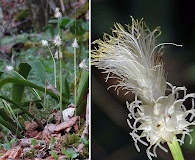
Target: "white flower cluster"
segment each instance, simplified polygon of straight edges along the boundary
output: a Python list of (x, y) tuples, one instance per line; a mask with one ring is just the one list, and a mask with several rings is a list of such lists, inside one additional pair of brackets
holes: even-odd
[(62, 17), (62, 13), (61, 13), (59, 8), (57, 7), (55, 10), (55, 12), (54, 17), (57, 18), (61, 18)]
[[(191, 137), (189, 133), (191, 131), (188, 127), (195, 124), (194, 120), (195, 116), (194, 102), (195, 94), (186, 94), (186, 87), (176, 87), (167, 82), (165, 78), (163, 64), (161, 60), (162, 51), (158, 47), (168, 43), (156, 45), (156, 38), (160, 33), (159, 27), (151, 32), (147, 27), (143, 21), (139, 21), (132, 18), (132, 26), (128, 26), (128, 32), (120, 24), (116, 23), (113, 31), (113, 36), (105, 34), (104, 37), (104, 41), (100, 40), (100, 39), (93, 42), (99, 46), (92, 51), (92, 64), (99, 68), (104, 70), (104, 73), (108, 73), (108, 78), (115, 78), (118, 80), (118, 84), (112, 85), (116, 90), (121, 88), (127, 90), (127, 93), (131, 91), (135, 94), (135, 101), (129, 104), (127, 101), (127, 107), (130, 113), (129, 113), (127, 122), (132, 130), (131, 135), (135, 143), (137, 150), (140, 151), (137, 143), (139, 142), (149, 147), (145, 151), (150, 159), (157, 156), (156, 151), (156, 147), (158, 146), (165, 151), (168, 151), (160, 144), (166, 142), (171, 142), (176, 134), (182, 134), (182, 138), (177, 140), (181, 143), (180, 144), (184, 143), (184, 139), (185, 135), (189, 135)], [(189, 97), (192, 101), (192, 107), (189, 111), (183, 104)], [(183, 90), (183, 98), (179, 98), (179, 93)], [(168, 94), (166, 93), (172, 91)]]
[(5, 69), (5, 71), (10, 72), (14, 69), (13, 66), (6, 66)]
[(62, 43), (62, 39), (61, 41), (60, 35), (57, 35), (53, 41), (53, 42), (56, 46), (60, 46)]
[[(57, 35), (56, 35), (53, 41), (54, 45), (56, 46), (60, 46), (62, 43), (62, 41), (59, 34)], [(57, 50), (54, 55), (54, 58), (58, 60), (59, 59), (63, 58), (62, 52), (60, 51), (58, 52)], [(60, 18), (62, 15), (60, 11), (59, 12), (59, 8), (56, 8), (54, 16), (57, 18)], [(41, 43), (43, 47), (48, 47), (48, 45), (49, 45), (47, 40), (42, 39), (40, 43)]]
[(72, 47), (75, 48), (79, 48), (79, 46), (76, 38), (75, 38), (72, 44)]
[[(157, 157), (156, 150), (157, 145), (166, 152), (168, 151), (160, 144), (166, 142), (171, 142), (174, 136), (178, 134), (182, 134), (182, 137), (179, 144), (183, 144), (184, 142), (185, 135), (189, 135), (191, 139), (190, 143), (192, 143), (192, 138), (189, 133), (191, 130), (187, 126), (195, 125), (195, 121), (193, 120), (195, 116), (195, 112), (194, 103), (195, 94), (186, 94), (186, 87), (176, 87), (167, 82), (167, 83), (171, 88), (171, 93), (167, 96), (162, 96), (157, 99), (153, 104), (142, 104), (144, 103), (136, 98), (131, 104), (127, 103), (127, 107), (130, 112), (128, 116), (130, 118), (127, 120), (130, 127), (133, 131), (130, 134), (135, 142), (135, 145), (138, 151), (140, 151), (137, 142), (139, 142), (147, 146), (148, 144), (141, 139), (146, 136), (146, 139), (149, 143), (149, 147), (148, 147), (146, 152), (149, 158), (149, 159), (153, 159), (150, 157)], [(187, 98), (192, 98), (192, 108), (189, 110), (187, 110), (183, 103)], [(179, 91), (183, 91), (183, 98), (179, 98)], [(130, 122), (131, 119), (135, 119), (133, 123)], [(187, 116), (190, 116), (189, 121), (187, 120)], [(151, 152), (151, 148), (153, 145), (153, 152)], [(142, 131), (141, 133), (138, 131)]]
[(54, 58), (58, 60), (58, 59), (62, 59), (63, 57), (62, 53), (63, 52), (59, 51), (60, 52), (56, 51), (54, 57)]

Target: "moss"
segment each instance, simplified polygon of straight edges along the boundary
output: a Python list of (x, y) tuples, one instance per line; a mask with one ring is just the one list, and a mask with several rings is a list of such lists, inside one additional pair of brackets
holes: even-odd
[(64, 136), (64, 139), (62, 143), (64, 144), (61, 144), (65, 147), (71, 146), (75, 146), (76, 147), (77, 146), (79, 142), (77, 142), (81, 139), (80, 138), (78, 134), (74, 134), (68, 133)]
[(27, 158), (34, 158), (35, 156), (36, 154), (37, 156), (37, 151), (33, 148), (30, 150), (25, 152), (24, 157)]

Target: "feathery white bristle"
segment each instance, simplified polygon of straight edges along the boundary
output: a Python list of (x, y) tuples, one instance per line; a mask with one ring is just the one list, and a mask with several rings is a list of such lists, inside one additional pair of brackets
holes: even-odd
[(115, 78), (119, 79), (118, 84), (111, 86), (116, 88), (120, 87), (129, 90), (138, 95), (142, 100), (150, 103), (155, 100), (159, 97), (165, 94), (166, 82), (164, 76), (163, 64), (159, 60), (159, 54), (155, 43), (155, 39), (159, 34), (156, 35), (156, 33), (160, 33), (159, 28), (157, 28), (151, 32), (147, 27), (141, 19), (140, 23), (132, 18), (132, 26), (127, 26), (128, 32), (120, 24), (116, 23), (113, 31), (113, 36), (105, 34), (104, 37), (104, 41), (100, 40), (94, 41), (94, 44), (98, 44), (98, 48), (92, 51), (92, 63), (100, 69), (105, 70), (105, 73), (113, 73), (108, 76), (108, 78)]

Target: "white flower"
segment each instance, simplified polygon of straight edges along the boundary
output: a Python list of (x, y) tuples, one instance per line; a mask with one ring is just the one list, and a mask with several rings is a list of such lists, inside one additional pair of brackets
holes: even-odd
[(13, 66), (6, 66), (5, 69), (7, 72), (11, 72), (13, 70)]
[(62, 52), (60, 52), (56, 51), (54, 57), (54, 58), (58, 60), (59, 59), (63, 58)]
[(43, 40), (42, 38), (41, 42), (42, 46), (46, 47), (47, 45), (48, 47), (48, 41), (47, 40)]
[[(174, 136), (178, 134), (182, 135), (181, 139), (177, 139), (181, 144), (184, 143), (184, 139), (185, 135), (189, 135), (191, 137), (189, 133), (191, 131), (188, 127), (195, 124), (194, 120), (195, 116), (194, 101), (195, 95), (194, 93), (186, 94), (186, 87), (176, 87), (167, 82), (165, 78), (163, 64), (161, 60), (162, 52), (158, 47), (167, 44), (173, 44), (171, 43), (165, 43), (156, 45), (156, 38), (160, 32), (159, 27), (152, 31), (149, 30), (142, 20), (138, 21), (132, 18), (132, 26), (127, 26), (128, 32), (119, 24), (117, 22), (113, 31), (113, 36), (105, 34), (104, 37), (104, 41), (100, 40), (100, 39), (93, 42), (99, 46), (92, 51), (92, 64), (99, 68), (104, 70), (104, 73), (108, 73), (107, 78), (116, 78), (119, 84), (115, 84), (109, 87), (115, 87), (116, 90), (121, 88), (127, 90), (127, 93), (131, 91), (135, 94), (135, 101), (129, 104), (127, 101), (127, 107), (130, 113), (128, 114), (129, 119), (127, 120), (129, 125), (132, 130), (130, 134), (135, 142), (135, 146), (139, 152), (138, 142), (148, 146), (146, 152), (150, 160), (151, 158), (157, 156), (156, 151), (156, 147), (158, 146), (165, 151), (168, 151), (160, 144), (166, 142), (171, 142)], [(192, 107), (189, 111), (183, 104), (188, 98), (192, 99)], [(183, 98), (179, 98), (179, 91), (183, 91)], [(168, 94), (166, 93), (172, 91)]]
[[(145, 104), (141, 101), (139, 101), (136, 96), (135, 101), (129, 104), (127, 101), (127, 107), (130, 112), (128, 116), (129, 118), (127, 121), (130, 127), (133, 131), (130, 134), (135, 142), (135, 146), (139, 152), (140, 150), (137, 143), (139, 142), (147, 146), (149, 145), (146, 152), (150, 160), (152, 156), (157, 157), (156, 150), (157, 145), (166, 152), (168, 151), (160, 144), (166, 142), (171, 142), (174, 136), (178, 134), (182, 134), (181, 140), (178, 140), (182, 145), (184, 142), (185, 135), (189, 135), (191, 139), (190, 143), (192, 143), (192, 138), (189, 134), (190, 130), (188, 127), (191, 125), (195, 125), (195, 121), (193, 120), (195, 116), (194, 102), (195, 94), (186, 94), (186, 87), (176, 87), (167, 82), (168, 85), (171, 89), (171, 93), (167, 96), (162, 96), (157, 99), (153, 104)], [(189, 111), (183, 104), (183, 103), (187, 98), (192, 98), (192, 107)], [(179, 99), (179, 91), (183, 91), (183, 98)], [(134, 123), (130, 122), (131, 119), (134, 119)], [(147, 143), (141, 138), (146, 138)], [(190, 117), (190, 121), (187, 120), (187, 116)], [(152, 145), (153, 147), (153, 151), (151, 151)]]
[(59, 8), (57, 7), (55, 10), (55, 12), (54, 17), (57, 18), (61, 18), (62, 17), (62, 13), (61, 13)]
[(88, 71), (88, 66), (86, 64), (86, 59), (83, 59), (79, 65), (79, 68), (83, 69)]
[(61, 45), (62, 43), (62, 41), (59, 35), (57, 35), (53, 41), (53, 43), (57, 46)]
[(79, 46), (77, 42), (77, 39), (75, 38), (72, 44), (72, 47), (75, 48), (79, 48)]

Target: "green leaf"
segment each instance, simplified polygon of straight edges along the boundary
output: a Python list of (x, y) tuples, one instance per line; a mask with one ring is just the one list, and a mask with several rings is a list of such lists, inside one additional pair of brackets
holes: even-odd
[(81, 21), (77, 21), (77, 23), (76, 28), (74, 24), (71, 25), (70, 29), (71, 33), (75, 34), (73, 33), (75, 33), (75, 28), (76, 30), (76, 32), (77, 36), (81, 36), (86, 32), (81, 23), (83, 22)]
[(4, 110), (4, 108), (0, 108), (0, 114), (3, 119), (8, 123), (16, 128), (18, 128), (19, 131), (21, 131), (23, 130), (19, 127), (17, 127), (17, 123), (13, 121), (10, 117)]
[(55, 137), (52, 137), (50, 141), (50, 144), (53, 145), (54, 144), (56, 140)]
[(68, 78), (67, 76), (64, 80), (64, 89), (63, 93), (64, 91), (63, 96), (64, 97), (69, 100), (70, 98), (70, 90), (69, 83), (67, 79)]
[(48, 152), (50, 153), (55, 160), (58, 160), (59, 156), (58, 154), (57, 156), (57, 153), (53, 151)]
[[(20, 80), (13, 78), (7, 78), (0, 81), (0, 90), (5, 84), (10, 83), (14, 83), (26, 86), (39, 90), (43, 92), (45, 92), (45, 88), (34, 84), (26, 80)], [(54, 99), (58, 99), (59, 101), (59, 95), (47, 89), (46, 88), (46, 93), (53, 97)], [(71, 104), (70, 103), (67, 99), (63, 98), (62, 99), (63, 103), (67, 104)]]
[(35, 115), (33, 115), (25, 109), (23, 108), (24, 107), (19, 104), (13, 101), (6, 97), (0, 95), (0, 99), (1, 98), (8, 102), (12, 104), (16, 107), (20, 109), (24, 112), (30, 117), (35, 120), (35, 121), (39, 126), (42, 130), (43, 129), (43, 125), (33, 116)]
[(40, 60), (37, 60), (29, 62), (28, 63), (36, 73), (41, 79), (43, 82), (44, 85), (47, 80), (48, 80), (45, 68), (43, 64), (42, 64)]
[(81, 76), (78, 87), (77, 92), (77, 98), (76, 105), (78, 106), (77, 109), (76, 114), (79, 115), (84, 111), (86, 102), (86, 97), (85, 99), (84, 106), (82, 100), (88, 88), (89, 75), (88, 71), (84, 70), (82, 70)]
[(76, 151), (71, 148), (66, 150), (62, 148), (61, 150), (63, 154), (65, 154), (67, 158), (72, 160), (72, 159), (77, 157), (79, 155)]
[(57, 24), (58, 23), (58, 19), (52, 19), (48, 21), (48, 23), (52, 23)]
[(0, 71), (0, 79), (1, 77), (4, 72)]
[(4, 126), (10, 130), (14, 135), (15, 133), (18, 138), (23, 138), (23, 135), (18, 131), (17, 127), (13, 126), (9, 123), (0, 117), (0, 124), (4, 125)]
[(64, 28), (68, 28), (72, 23), (73, 25), (75, 20), (71, 18), (65, 17), (63, 17), (60, 23), (60, 26)]
[[(19, 84), (13, 84), (12, 91), (12, 100), (16, 102), (19, 102), (19, 104), (22, 100), (23, 95), (25, 86), (23, 86)], [(31, 68), (28, 64), (24, 63), (22, 63), (19, 65), (19, 69), (18, 73), (20, 74), (17, 74), (17, 72), (13, 71), (11, 73), (13, 76), (19, 79), (25, 78), (25, 79), (27, 78), (29, 73), (31, 69)]]
[(37, 143), (36, 139), (32, 138), (31, 141), (31, 145), (34, 147)]

